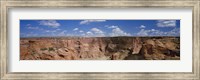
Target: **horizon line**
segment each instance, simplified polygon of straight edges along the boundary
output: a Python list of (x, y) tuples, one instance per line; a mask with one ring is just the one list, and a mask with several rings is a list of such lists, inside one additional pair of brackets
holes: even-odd
[(181, 37), (179, 36), (83, 36), (85, 37), (81, 36), (33, 36), (31, 37), (19, 37), (22, 38), (51, 38), (56, 37), (54, 38), (63, 37), (71, 37), (84, 38), (84, 37), (87, 38), (100, 37)]

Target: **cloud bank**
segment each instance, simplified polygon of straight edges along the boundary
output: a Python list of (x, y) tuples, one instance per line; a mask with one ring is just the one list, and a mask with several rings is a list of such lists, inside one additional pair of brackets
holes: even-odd
[(53, 28), (57, 28), (62, 25), (59, 24), (61, 23), (56, 22), (58, 21), (52, 20), (42, 20), (44, 21), (40, 21), (39, 24), (39, 25), (46, 26)]
[(81, 25), (85, 24), (89, 24), (95, 22), (105, 22), (107, 20), (84, 20), (80, 22)]

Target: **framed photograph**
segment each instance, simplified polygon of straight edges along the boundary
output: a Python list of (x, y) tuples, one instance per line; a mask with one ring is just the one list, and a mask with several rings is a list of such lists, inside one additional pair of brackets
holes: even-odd
[(1, 75), (0, 79), (23, 79), (27, 80), (32, 79), (93, 79), (138, 79), (142, 80), (149, 79), (153, 80), (156, 79), (162, 79), (173, 80), (177, 79), (200, 80), (199, 68), (199, 35), (200, 1), (198, 0), (182, 0), (184, 1), (176, 0), (144, 0), (140, 1), (136, 0), (96, 0), (98, 1), (90, 0), (78, 0), (74, 1), (70, 0), (35, 0), (31, 1), (17, 0), (1, 0), (0, 12), (1, 14), (0, 29), (1, 41), (0, 60), (1, 64), (0, 67)]

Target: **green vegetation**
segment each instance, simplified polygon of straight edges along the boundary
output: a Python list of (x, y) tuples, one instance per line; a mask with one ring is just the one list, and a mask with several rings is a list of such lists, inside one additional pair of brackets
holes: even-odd
[(52, 47), (48, 47), (50, 48), (42, 48), (39, 50), (43, 51), (47, 50), (50, 51), (54, 51), (56, 50)]
[(41, 48), (40, 50), (45, 51), (43, 50), (47, 50), (47, 48)]
[(32, 55), (36, 54), (36, 51), (32, 50), (31, 56)]
[(49, 47), (49, 51), (55, 51), (53, 47)]

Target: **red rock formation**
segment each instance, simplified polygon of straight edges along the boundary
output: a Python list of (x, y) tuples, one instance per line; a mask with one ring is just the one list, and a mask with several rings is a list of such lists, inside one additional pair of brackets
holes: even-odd
[(69, 37), (71, 38), (22, 38), (20, 41), (20, 59), (23, 60), (87, 60), (92, 59), (96, 60), (100, 59), (107, 60), (154, 60), (175, 59), (180, 59), (180, 39), (175, 37), (111, 37), (91, 38), (73, 38)]
[(138, 54), (142, 47), (142, 43), (141, 39), (137, 37), (138, 38), (133, 39), (133, 50), (132, 54)]

